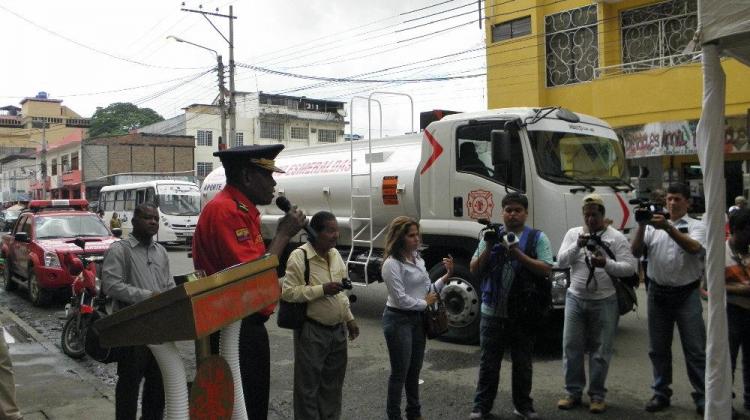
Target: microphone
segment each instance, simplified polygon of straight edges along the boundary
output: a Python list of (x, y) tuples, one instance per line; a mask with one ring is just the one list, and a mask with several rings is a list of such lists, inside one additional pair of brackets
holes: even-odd
[[(291, 211), (292, 205), (290, 201), (284, 196), (279, 196), (275, 201), (275, 203), (279, 209), (285, 213), (289, 213)], [(308, 224), (304, 224), (303, 228), (306, 233), (308, 237), (308, 241), (312, 243), (316, 242), (317, 236), (313, 230)]]

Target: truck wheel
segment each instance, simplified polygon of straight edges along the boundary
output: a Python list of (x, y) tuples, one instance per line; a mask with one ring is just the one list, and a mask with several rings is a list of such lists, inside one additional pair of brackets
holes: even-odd
[[(77, 326), (76, 320), (78, 319), (75, 315), (68, 318), (63, 328), (61, 336), (61, 347), (64, 353), (74, 359), (81, 359), (85, 354), (85, 344), (83, 332), (84, 330), (83, 325)], [(82, 318), (80, 321), (82, 325), (86, 320)]]
[(51, 293), (48, 291), (40, 287), (37, 278), (35, 271), (31, 266), (29, 272), (28, 283), (29, 297), (33, 305), (38, 307), (45, 306), (49, 304), (51, 300)]
[(16, 289), (18, 285), (13, 281), (11, 273), (11, 269), (9, 263), (6, 257), (5, 265), (3, 271), (3, 287), (5, 291), (12, 291)]
[[(449, 331), (440, 338), (466, 344), (476, 344), (479, 340), (479, 331), (481, 296), (481, 292), (478, 287), (479, 283), (470, 272), (465, 262), (455, 261), (453, 276), (441, 291), (441, 296), (446, 306), (449, 324)], [(430, 271), (430, 279), (434, 282), (446, 273), (442, 262), (435, 265)]]

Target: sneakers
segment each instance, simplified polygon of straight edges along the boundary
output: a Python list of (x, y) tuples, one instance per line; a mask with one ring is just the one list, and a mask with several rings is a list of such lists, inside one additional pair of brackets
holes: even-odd
[(488, 418), (487, 415), (477, 411), (472, 411), (469, 416), (469, 419), (472, 420), (481, 420), (487, 418)]
[(540, 417), (535, 411), (533, 408), (529, 408), (525, 409), (521, 409), (523, 410), (515, 409), (514, 408), (513, 414), (524, 420), (533, 420), (540, 419)]
[(604, 401), (596, 400), (592, 400), (590, 403), (589, 411), (593, 414), (598, 414), (602, 413), (606, 411), (607, 407), (606, 403)]
[(670, 400), (662, 396), (658, 395), (654, 395), (645, 406), (645, 410), (648, 412), (655, 412), (662, 411), (670, 406)]
[(570, 396), (566, 396), (566, 397), (559, 400), (557, 404), (558, 409), (565, 410), (569, 410), (581, 405), (581, 399)]

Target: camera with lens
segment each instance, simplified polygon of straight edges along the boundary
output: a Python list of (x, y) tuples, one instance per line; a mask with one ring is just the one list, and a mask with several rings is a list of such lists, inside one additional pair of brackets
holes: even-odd
[(636, 222), (641, 223), (650, 221), (653, 218), (654, 214), (658, 214), (662, 215), (667, 219), (669, 219), (670, 215), (664, 206), (659, 203), (644, 199), (633, 199), (628, 202), (637, 206), (634, 212)]
[(584, 246), (588, 251), (594, 253), (597, 249), (597, 248), (601, 241), (599, 237), (589, 234), (585, 234), (580, 237), (586, 241)]
[(353, 288), (353, 285), (351, 280), (347, 278), (343, 278), (341, 281), (342, 287), (343, 289), (350, 290)]
[(478, 219), (479, 223), (486, 226), (482, 229), (480, 233), (485, 241), (489, 243), (496, 243), (503, 242), (507, 246), (515, 244), (519, 242), (518, 236), (511, 232), (506, 232), (503, 224), (493, 223), (487, 219)]

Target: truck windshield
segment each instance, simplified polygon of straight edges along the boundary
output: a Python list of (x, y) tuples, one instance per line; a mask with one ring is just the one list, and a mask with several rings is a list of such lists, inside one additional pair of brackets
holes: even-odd
[(559, 183), (576, 183), (576, 181), (586, 181), (591, 184), (610, 181), (627, 181), (627, 177), (624, 153), (622, 146), (618, 140), (602, 137), (577, 133), (545, 131), (528, 131), (538, 172), (541, 177)]
[(164, 213), (169, 215), (188, 216), (194, 216), (199, 214), (200, 206), (200, 194), (159, 194), (158, 199), (160, 210)]
[(111, 236), (110, 233), (103, 223), (100, 218), (94, 215), (78, 214), (74, 215), (39, 216), (35, 218), (36, 232), (36, 239), (42, 239), (65, 238), (86, 237)]

